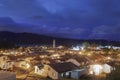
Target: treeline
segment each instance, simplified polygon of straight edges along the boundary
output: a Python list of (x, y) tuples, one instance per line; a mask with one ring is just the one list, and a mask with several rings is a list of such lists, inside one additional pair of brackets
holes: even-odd
[(18, 46), (14, 46), (16, 45), (12, 42), (5, 41), (1, 41), (0, 44), (0, 49), (7, 49), (16, 48)]
[(37, 45), (35, 44), (40, 45), (52, 45), (53, 41), (54, 38), (56, 41), (56, 45), (61, 45), (70, 47), (76, 45), (82, 44), (83, 42), (87, 42), (91, 44), (96, 44), (100, 45), (98, 44), (105, 45), (111, 45), (120, 46), (120, 42), (112, 41), (111, 42), (106, 40), (85, 40), (71, 39), (59, 38), (47, 36), (41, 35), (30, 33), (16, 33), (3, 31), (1, 32), (0, 33), (0, 45), (2, 46), (9, 47), (5, 45), (10, 45), (14, 46), (14, 44), (19, 45), (17, 44), (22, 45)]

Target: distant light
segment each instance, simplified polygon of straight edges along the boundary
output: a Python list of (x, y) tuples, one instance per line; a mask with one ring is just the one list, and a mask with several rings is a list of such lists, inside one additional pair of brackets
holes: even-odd
[(89, 53), (86, 55), (91, 56), (91, 54)]
[(111, 57), (107, 57), (107, 59), (111, 59)]
[(60, 55), (59, 54), (55, 54), (51, 56), (53, 59), (56, 58), (60, 58)]
[(74, 47), (73, 46), (72, 50), (76, 50), (76, 51), (80, 50), (80, 47), (78, 46)]
[(88, 72), (91, 74), (93, 74), (93, 71)]
[(81, 50), (84, 50), (84, 47), (81, 47)]
[(82, 53), (83, 52), (79, 52), (80, 56)]

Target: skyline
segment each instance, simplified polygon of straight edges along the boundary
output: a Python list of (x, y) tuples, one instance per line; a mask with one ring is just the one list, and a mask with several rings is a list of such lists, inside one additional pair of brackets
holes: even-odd
[(47, 35), (66, 38), (81, 39), (102, 39), (111, 40), (120, 41), (120, 35), (119, 37), (120, 31), (120, 4), (119, 6), (120, 1), (118, 0), (93, 0), (50, 0), (16, 0), (0, 0), (0, 31), (4, 31), (21, 32), (29, 32), (34, 33)]

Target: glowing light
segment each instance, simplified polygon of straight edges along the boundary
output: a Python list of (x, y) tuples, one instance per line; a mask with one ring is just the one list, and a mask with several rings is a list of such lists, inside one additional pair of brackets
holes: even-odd
[(95, 75), (99, 75), (102, 71), (102, 66), (100, 65), (94, 65), (93, 67)]
[(91, 56), (91, 54), (89, 53), (86, 55)]
[(82, 53), (83, 52), (79, 52), (80, 56)]
[(51, 56), (53, 59), (56, 58), (60, 58), (60, 55), (59, 54), (55, 54)]
[(80, 47), (78, 46), (74, 47), (73, 46), (72, 50), (76, 50), (76, 51), (80, 50)]
[(81, 47), (81, 50), (84, 50), (84, 47)]
[(26, 67), (26, 68), (30, 68), (30, 66), (27, 62)]
[(103, 69), (101, 65), (97, 64), (96, 65), (92, 65), (91, 64), (90, 69), (89, 73), (91, 74), (98, 75), (101, 73), (102, 73), (102, 69)]
[(55, 54), (51, 56), (55, 57), (59, 57), (61, 55), (57, 54)]
[(88, 72), (91, 74), (93, 74), (93, 71)]
[(97, 65), (91, 65), (90, 67), (89, 74), (99, 75), (100, 74), (103, 72), (106, 73), (110, 73), (112, 68), (112, 67), (107, 64), (102, 64), (104, 65), (95, 64)]
[(107, 59), (111, 59), (111, 57), (107, 57)]

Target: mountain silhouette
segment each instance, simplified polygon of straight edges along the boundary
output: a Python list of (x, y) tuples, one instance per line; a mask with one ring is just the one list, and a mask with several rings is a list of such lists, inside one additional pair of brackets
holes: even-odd
[(96, 43), (94, 44), (108, 45), (108, 44), (111, 45), (115, 45), (120, 46), (120, 42), (111, 41), (103, 40), (85, 40), (71, 39), (60, 38), (54, 37), (43, 35), (36, 34), (30, 33), (25, 33), (27, 32), (21, 33), (17, 33), (6, 31), (0, 31), (0, 43), (4, 41), (6, 42), (10, 42), (15, 44), (18, 45), (52, 45), (52, 43), (54, 39), (56, 40), (56, 44), (59, 45), (69, 46), (82, 44), (83, 42)]

